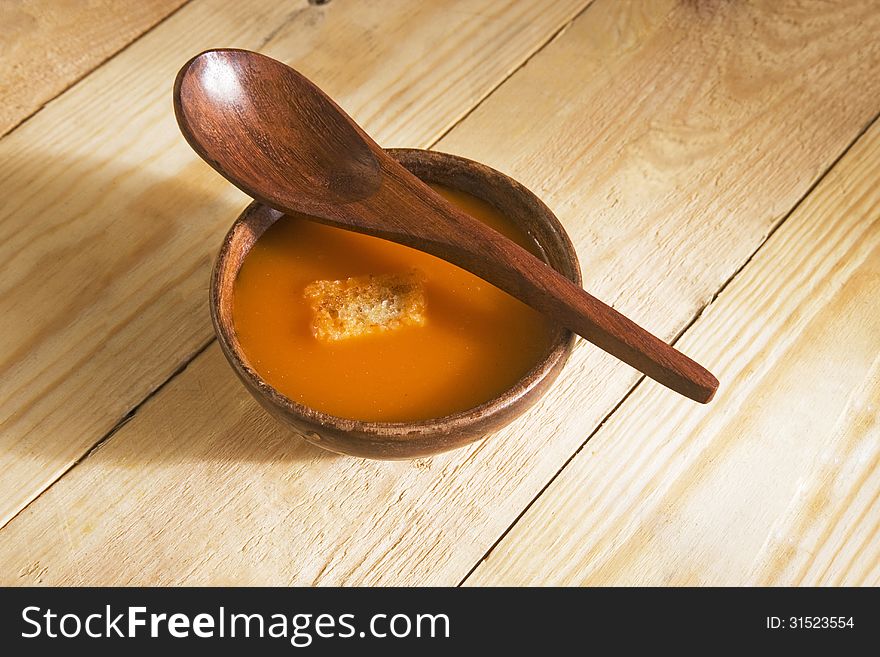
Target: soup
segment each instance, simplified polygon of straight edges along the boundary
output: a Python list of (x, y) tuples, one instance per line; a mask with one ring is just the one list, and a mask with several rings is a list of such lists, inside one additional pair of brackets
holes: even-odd
[[(392, 242), (331, 227), (294, 215), (280, 218), (258, 239), (244, 260), (233, 289), (233, 324), (242, 350), (250, 366), (273, 387), (292, 400), (333, 416), (369, 421), (396, 422), (437, 418), (473, 408), (509, 389), (550, 350), (554, 326), (536, 311), (468, 272), (432, 256)], [(537, 254), (533, 240), (488, 204), (464, 193), (432, 184), (432, 188), (466, 212)]]

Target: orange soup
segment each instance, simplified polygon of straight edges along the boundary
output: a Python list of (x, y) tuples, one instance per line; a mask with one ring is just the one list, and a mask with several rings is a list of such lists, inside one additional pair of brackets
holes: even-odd
[[(367, 421), (408, 421), (440, 417), (475, 407), (513, 386), (549, 349), (553, 327), (542, 315), (477, 277), (433, 256), (384, 240), (318, 224), (302, 216), (285, 216), (266, 230), (246, 256), (234, 286), (233, 321), (240, 345), (251, 366), (270, 384), (292, 400), (329, 414)], [(359, 276), (382, 281), (390, 275), (410, 275), (413, 271), (423, 286), (423, 313), (418, 322), (404, 323), (379, 333), (338, 340), (319, 339), (314, 327), (315, 311), (306, 298), (306, 288), (347, 285), (345, 281)], [(463, 193), (433, 185), (438, 192), (476, 218), (535, 252), (534, 241), (485, 202)]]

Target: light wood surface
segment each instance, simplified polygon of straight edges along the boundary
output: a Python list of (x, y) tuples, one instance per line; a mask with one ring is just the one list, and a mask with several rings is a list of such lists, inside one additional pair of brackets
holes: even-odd
[(719, 373), (727, 383), (711, 408), (698, 409), (641, 384), (555, 480), (466, 582), (472, 584), (793, 585), (877, 585), (880, 581), (880, 542), (877, 501), (880, 490), (880, 351), (880, 122), (874, 125), (681, 338), (680, 345), (704, 356), (717, 353)]
[(241, 3), (195, 0), (118, 55), (0, 141), (0, 185), (6, 199), (0, 209), (0, 254), (6, 274), (0, 282), (0, 526), (55, 480), (212, 337), (206, 301), (210, 264), (224, 233), (248, 200), (201, 162), (181, 138), (172, 113), (171, 90), (176, 71), (190, 56), (218, 44), (257, 49), (297, 66), (324, 86), (339, 103), (386, 145), (428, 146), (587, 4), (585, 0), (571, 0), (546, 5), (506, 2), (336, 2), (321, 6), (270, 0)]
[[(679, 581), (732, 581), (741, 572), (756, 581), (872, 581), (876, 559), (859, 545), (875, 545), (877, 507), (854, 489), (829, 495), (828, 515), (805, 523), (795, 503), (800, 477), (854, 487), (857, 467), (876, 478), (858, 447), (872, 440), (870, 421), (851, 414), (860, 405), (870, 406), (876, 396), (876, 300), (871, 295), (870, 246), (860, 247), (855, 223), (849, 232), (817, 210), (802, 239), (817, 239), (782, 270), (754, 274), (767, 236), (880, 111), (880, 12), (869, 0), (830, 6), (811, 2), (759, 3), (596, 2), (493, 93), (436, 146), (488, 163), (523, 181), (559, 214), (580, 250), (586, 285), (666, 339), (682, 332), (733, 276), (731, 283), (692, 332), (719, 314), (725, 299), (752, 277), (754, 301), (726, 321), (745, 322), (745, 312), (779, 306), (781, 314), (753, 332), (751, 341), (727, 331), (725, 323), (682, 345), (720, 369), (722, 389), (710, 407), (679, 400), (652, 382), (643, 382), (630, 400), (644, 398), (666, 411), (644, 424), (649, 415), (619, 402), (638, 379), (627, 368), (582, 342), (556, 388), (528, 415), (483, 443), (443, 456), (397, 464), (336, 457), (289, 438), (255, 406), (212, 345), (148, 401), (123, 427), (0, 530), (0, 581), (4, 583), (458, 584), (513, 524), (501, 548), (517, 537), (519, 566), (475, 572), (472, 582), (632, 582), (647, 563), (652, 578)], [(608, 415), (607, 428), (620, 425), (635, 453), (602, 455), (632, 468), (667, 455), (673, 467), (625, 486), (618, 471), (590, 469), (594, 494), (647, 505), (664, 498), (653, 524), (637, 526), (640, 513), (620, 520), (634, 536), (625, 556), (600, 564), (578, 561), (571, 566), (550, 536), (545, 543), (517, 533), (517, 517), (562, 468), (563, 473), (547, 492), (576, 476), (572, 467), (598, 452), (597, 434), (566, 469), (568, 460)], [(207, 258), (212, 238), (239, 198), (222, 194), (217, 180), (193, 170), (199, 196), (188, 201), (210, 230), (180, 226), (173, 240), (150, 247), (177, 260), (149, 283), (155, 298), (131, 319), (116, 347), (126, 354), (106, 358), (132, 367), (148, 353), (141, 341), (196, 345), (204, 310), (196, 296), (207, 280), (198, 257)], [(798, 393), (821, 381), (835, 398), (819, 428), (833, 450), (855, 445), (841, 468), (822, 460), (822, 452), (797, 452), (798, 435), (811, 429)], [(581, 485), (569, 493), (578, 503), (550, 511), (533, 531), (575, 530), (591, 493)], [(749, 393), (765, 376), (764, 359), (743, 364), (743, 350), (781, 349), (772, 405)], [(706, 455), (709, 467), (677, 479), (702, 445), (684, 440), (698, 424), (706, 440), (732, 449)], [(753, 486), (773, 501), (756, 520), (723, 494)], [(806, 563), (803, 552), (780, 559), (790, 546), (785, 539), (765, 543), (767, 521), (825, 560)], [(848, 354), (852, 368), (834, 368), (833, 354), (824, 350), (836, 330), (857, 346)], [(107, 407), (122, 387), (88, 385), (89, 373), (64, 391), (81, 390)], [(379, 140), (401, 145), (412, 123), (399, 115), (386, 119)], [(168, 348), (146, 361), (153, 373), (130, 375), (140, 383), (170, 369)], [(158, 128), (143, 142), (155, 145), (155, 163), (177, 146)], [(33, 449), (10, 460), (18, 469), (26, 453), (42, 474), (51, 449)], [(829, 261), (844, 260), (833, 239), (850, 244), (852, 260), (833, 275)], [(717, 520), (693, 526), (692, 535), (674, 531), (688, 524), (672, 513)], [(748, 432), (745, 441), (710, 431), (728, 425)], [(175, 26), (192, 4), (136, 44)], [(785, 460), (783, 447), (763, 445), (784, 435), (795, 463)], [(855, 183), (842, 186), (853, 207), (863, 194)], [(83, 412), (80, 423), (113, 416), (106, 410)], [(824, 270), (837, 290), (818, 291)], [(797, 301), (817, 296), (802, 316)], [(875, 147), (857, 144), (848, 160)], [(200, 244), (202, 257), (176, 243)], [(615, 547), (608, 538), (597, 547), (610, 555)], [(867, 554), (848, 566), (840, 555)], [(702, 482), (692, 497), (683, 482)], [(742, 534), (741, 553), (729, 536)], [(630, 489), (654, 485), (641, 497)]]
[(54, 0), (4, 0), (0, 5), (0, 123), (0, 136), (7, 132), (73, 83), (184, 4), (188, 0), (90, 0), (84, 3)]

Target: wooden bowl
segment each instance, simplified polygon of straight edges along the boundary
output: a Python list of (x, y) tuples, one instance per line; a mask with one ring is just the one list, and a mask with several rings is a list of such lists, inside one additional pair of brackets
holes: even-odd
[[(213, 271), (210, 290), (211, 315), (217, 337), (224, 354), (245, 386), (262, 406), (304, 440), (334, 452), (377, 459), (404, 459), (429, 455), (459, 447), (479, 439), (507, 424), (534, 404), (556, 379), (572, 350), (575, 335), (561, 327), (555, 330), (550, 347), (544, 357), (509, 390), (489, 401), (469, 410), (439, 418), (412, 422), (370, 422), (347, 419), (326, 414), (291, 400), (272, 387), (249, 365), (237, 339), (232, 316), (233, 285), (244, 258), (255, 242), (283, 214), (254, 201), (237, 219), (225, 237)], [(388, 152), (422, 180), (461, 190), (486, 201), (528, 232), (542, 249), (544, 260), (565, 276), (580, 285), (581, 278), (577, 255), (564, 229), (551, 211), (530, 191), (507, 176), (484, 165), (459, 157), (438, 152), (410, 149), (393, 149)]]

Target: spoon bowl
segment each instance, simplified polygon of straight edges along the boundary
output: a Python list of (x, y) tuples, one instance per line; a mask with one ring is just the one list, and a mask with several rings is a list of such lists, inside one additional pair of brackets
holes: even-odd
[[(175, 96), (179, 101), (184, 136), (196, 151), (238, 187), (256, 192), (264, 190), (265, 197), (252, 193), (255, 198), (273, 206), (319, 216), (330, 205), (347, 203), (368, 197), (377, 191), (381, 182), (379, 161), (369, 144), (370, 140), (329, 97), (322, 93), (301, 93), (311, 83), (296, 71), (273, 59), (240, 49), (204, 52), (185, 66), (175, 85)], [(298, 187), (290, 184), (292, 179), (309, 188), (309, 194), (302, 194)], [(322, 139), (302, 139), (304, 135), (321, 135)]]

